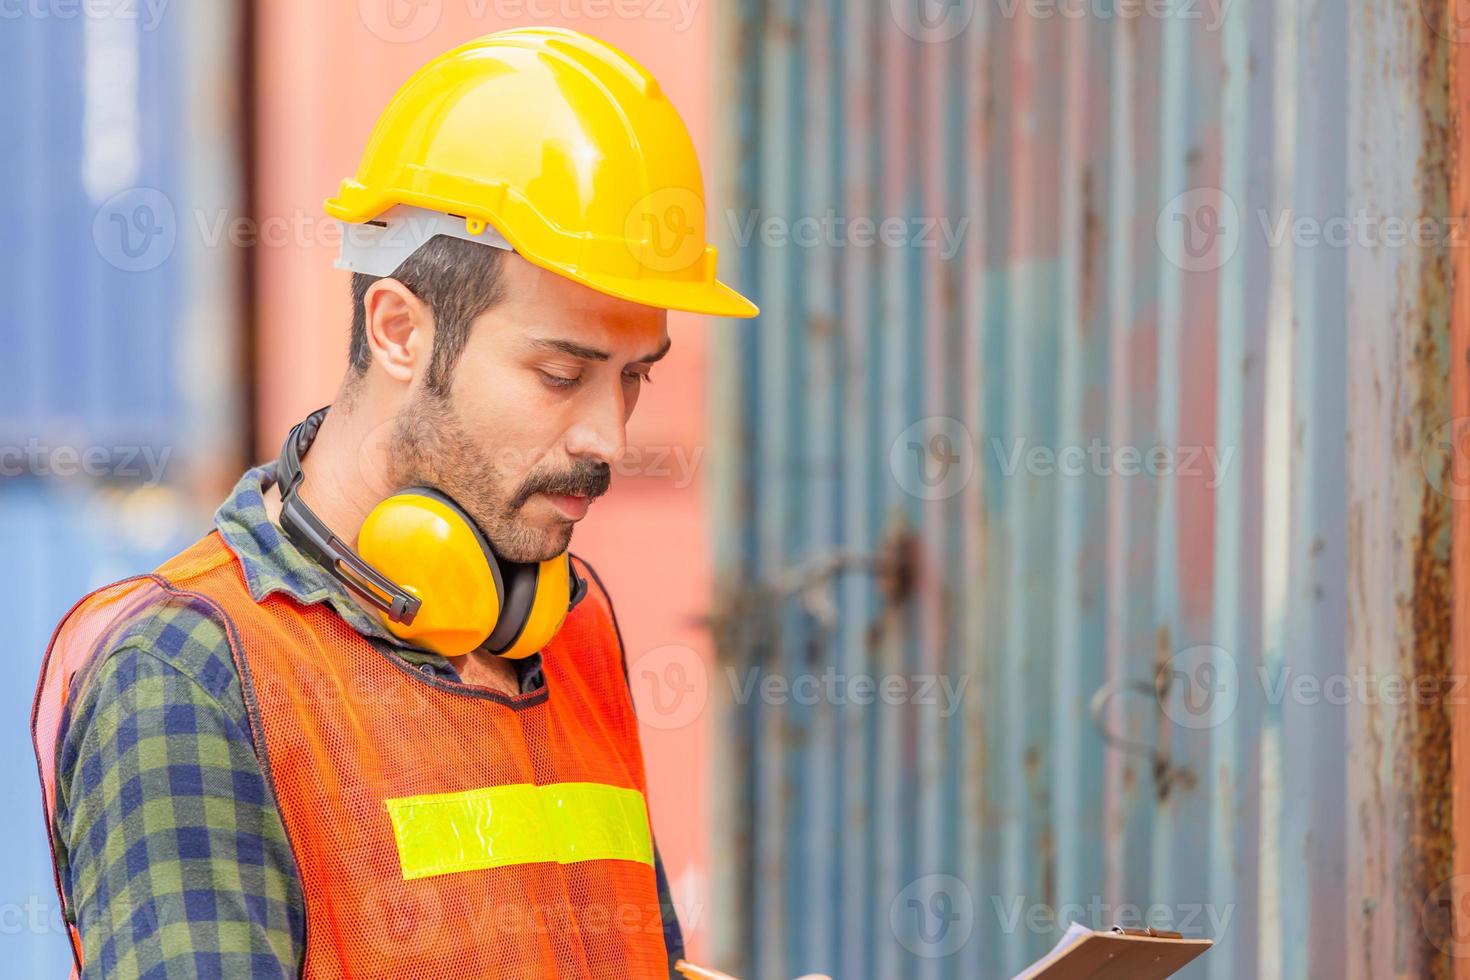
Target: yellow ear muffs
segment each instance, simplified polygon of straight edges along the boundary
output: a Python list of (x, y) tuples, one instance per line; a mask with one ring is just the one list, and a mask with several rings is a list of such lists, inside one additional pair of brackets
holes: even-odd
[(359, 532), (357, 551), (371, 566), (420, 600), (420, 608), (410, 623), (393, 622), (385, 616), (381, 617), (392, 634), (445, 656), (459, 656), (474, 650), (491, 634), (499, 620), (505, 594), (498, 562), (476, 526), (449, 497), (428, 488), (411, 488), (384, 499), (369, 513)]
[(570, 560), (565, 553), (539, 563), (518, 563), (500, 560), (471, 517), (447, 495), (430, 487), (411, 487), (382, 500), (363, 521), (354, 550), (316, 515), (297, 492), (303, 480), (301, 461), (329, 409), (324, 406), (293, 427), (283, 445), (277, 468), (282, 498), (280, 524), (287, 537), (343, 584), (379, 610), (386, 628), (394, 635), (447, 657), (462, 656), (483, 646), (502, 657), (523, 658), (539, 650), (554, 636), (573, 604), (585, 595), (585, 581), (577, 577), (574, 597)]
[(519, 563), (499, 560), (476, 525), (449, 496), (430, 488), (414, 487), (386, 498), (369, 513), (359, 532), (357, 552), (368, 564), (421, 602), (411, 622), (395, 622), (386, 615), (381, 617), (392, 634), (445, 656), (462, 656), (483, 645), (491, 652), (509, 659), (525, 658), (543, 648), (558, 631), (570, 607), (570, 565), (566, 552), (540, 563)]

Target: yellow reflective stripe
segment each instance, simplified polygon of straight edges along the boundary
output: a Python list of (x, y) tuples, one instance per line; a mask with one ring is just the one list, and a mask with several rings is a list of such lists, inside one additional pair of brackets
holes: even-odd
[(628, 860), (653, 865), (653, 849), (645, 800), (638, 790), (596, 783), (567, 782), (545, 785), (517, 784), (384, 800), (392, 823), (404, 880), (478, 869), (551, 861), (564, 864), (593, 860)]

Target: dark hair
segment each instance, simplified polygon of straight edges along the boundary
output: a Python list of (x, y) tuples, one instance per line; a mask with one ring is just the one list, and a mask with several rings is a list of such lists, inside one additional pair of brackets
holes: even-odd
[[(448, 395), (455, 364), (464, 348), (472, 321), (503, 298), (502, 249), (443, 235), (433, 237), (401, 263), (391, 276), (428, 304), (434, 318), (435, 330), (431, 360), (425, 383), (429, 391), (440, 396)], [(366, 337), (365, 293), (379, 277), (354, 272), (351, 282), (353, 308), (349, 352), (350, 371), (356, 378), (364, 375), (373, 358)]]

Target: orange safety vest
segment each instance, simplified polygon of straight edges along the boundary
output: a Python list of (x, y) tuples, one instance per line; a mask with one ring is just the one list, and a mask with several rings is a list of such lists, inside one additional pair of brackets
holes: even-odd
[[(253, 601), (237, 560), (215, 531), (154, 572), (102, 588), (81, 600), (59, 625), (46, 655), (32, 719), (49, 828), (54, 828), (57, 733), (73, 680), (138, 615), (161, 603), (198, 603), (225, 624), (246, 700), (256, 752), (279, 807), (301, 879), (306, 911), (305, 977), (648, 977), (668, 975), (637, 725), (622, 665), (621, 645), (607, 597), (577, 558), (590, 589), (544, 652), (544, 688), (514, 697), (430, 678), (373, 646), (323, 603), (303, 606), (281, 593)], [(81, 962), (80, 935), (71, 928), (77, 964)]]

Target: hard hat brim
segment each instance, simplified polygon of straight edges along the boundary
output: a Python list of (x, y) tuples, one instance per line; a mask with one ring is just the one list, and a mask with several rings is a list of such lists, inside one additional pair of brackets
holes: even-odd
[(747, 298), (723, 282), (703, 283), (684, 283), (642, 280), (594, 274), (586, 274), (538, 262), (533, 256), (522, 256), (533, 263), (602, 293), (654, 308), (733, 318), (753, 318), (759, 314), (759, 308)]
[[(655, 308), (734, 318), (754, 318), (760, 309), (743, 295), (719, 280), (679, 280), (622, 276), (547, 259), (538, 247), (510, 222), (487, 209), (477, 208), (441, 196), (403, 191), (390, 195), (370, 195), (355, 181), (344, 181), (338, 196), (324, 201), (324, 211), (348, 225), (382, 219), (395, 206), (446, 214), (460, 222), (470, 218), (478, 219), (497, 232), (503, 248), (507, 244), (512, 251), (533, 264), (605, 294)], [(474, 236), (460, 235), (470, 241), (477, 240)]]

